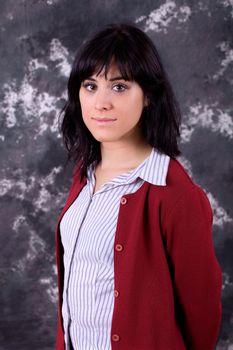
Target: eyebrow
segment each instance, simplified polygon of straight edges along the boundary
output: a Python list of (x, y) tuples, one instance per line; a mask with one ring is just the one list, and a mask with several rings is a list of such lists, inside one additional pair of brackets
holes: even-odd
[[(123, 80), (128, 81), (128, 79), (123, 77), (124, 76), (118, 76), (114, 77), (108, 80), (110, 81)], [(88, 80), (95, 81), (97, 80), (91, 77), (88, 78), (85, 79)]]

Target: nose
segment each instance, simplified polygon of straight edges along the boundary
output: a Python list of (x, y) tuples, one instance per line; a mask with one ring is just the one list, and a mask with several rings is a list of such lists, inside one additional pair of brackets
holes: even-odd
[(108, 110), (112, 108), (112, 102), (110, 94), (108, 90), (103, 88), (98, 88), (98, 89), (95, 94), (95, 108), (98, 110)]

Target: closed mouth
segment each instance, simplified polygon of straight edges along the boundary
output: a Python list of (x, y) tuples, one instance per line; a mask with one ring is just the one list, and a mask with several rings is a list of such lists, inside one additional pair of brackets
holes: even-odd
[(102, 122), (113, 121), (117, 119), (115, 119), (101, 118), (92, 118), (95, 120)]

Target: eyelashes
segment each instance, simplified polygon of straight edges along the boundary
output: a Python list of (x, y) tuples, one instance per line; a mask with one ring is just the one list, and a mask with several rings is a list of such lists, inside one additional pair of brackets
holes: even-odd
[(84, 83), (83, 86), (86, 90), (91, 91), (97, 90), (96, 89), (96, 85), (92, 83)]
[[(113, 88), (118, 87), (118, 89), (116, 90), (113, 91), (122, 92), (126, 90), (127, 90), (128, 87), (125, 85), (121, 83), (117, 83), (119, 84), (115, 84), (113, 87)], [(120, 90), (119, 88), (120, 86)]]
[[(123, 92), (128, 89), (128, 86), (124, 84), (120, 83), (119, 83), (112, 85), (112, 89), (117, 92)], [(91, 92), (96, 90), (98, 88), (96, 84), (95, 83), (87, 82), (88, 83), (83, 83), (82, 85), (86, 90)]]

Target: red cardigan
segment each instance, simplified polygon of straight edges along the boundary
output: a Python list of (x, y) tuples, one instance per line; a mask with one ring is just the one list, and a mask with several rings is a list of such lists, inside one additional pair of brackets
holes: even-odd
[[(182, 166), (177, 160), (171, 159), (168, 170), (167, 179), (167, 186), (158, 186), (146, 182), (134, 193), (126, 194), (121, 198), (114, 247), (114, 264), (115, 298), (111, 334), (111, 340), (112, 350), (214, 350), (217, 341), (221, 318), (221, 293), (222, 277), (221, 270), (215, 255), (212, 238), (212, 211), (206, 195), (190, 178)], [(59, 224), (62, 217), (86, 183), (86, 177), (80, 183), (79, 176), (79, 171), (76, 171), (67, 201), (58, 221), (57, 230), (57, 257), (59, 297), (57, 341), (56, 350), (64, 350), (64, 339), (61, 312), (63, 281), (63, 251), (60, 237)]]

